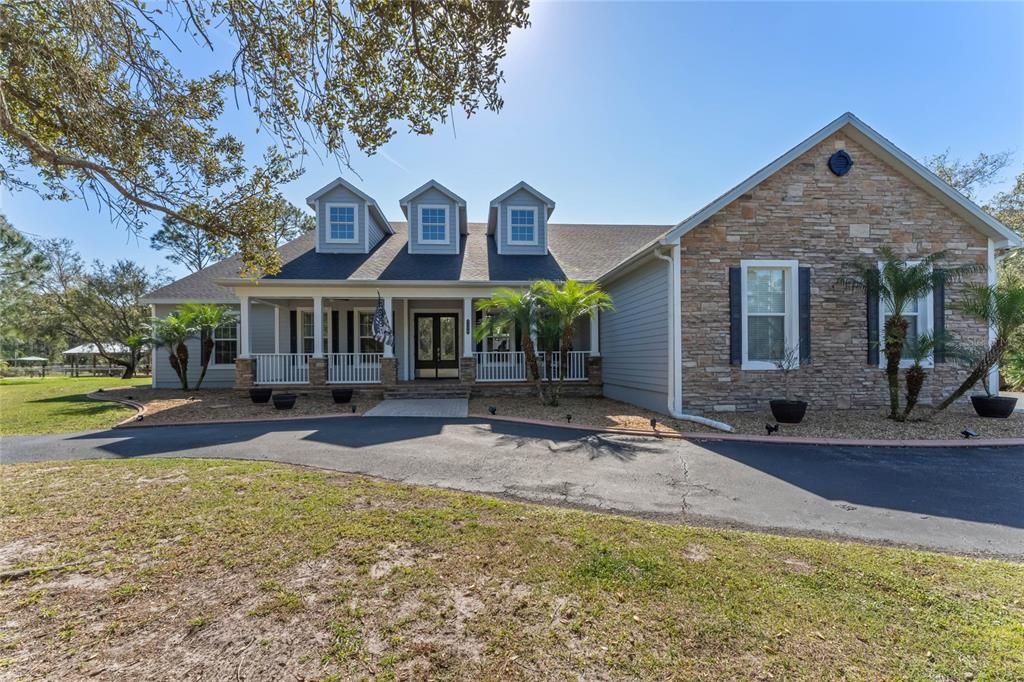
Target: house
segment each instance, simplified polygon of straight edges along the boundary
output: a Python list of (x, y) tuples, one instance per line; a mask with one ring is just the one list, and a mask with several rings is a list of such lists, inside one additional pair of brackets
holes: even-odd
[[(523, 181), (491, 200), (486, 223), (469, 223), (465, 199), (433, 179), (400, 199), (405, 221), (389, 222), (373, 198), (341, 177), (308, 196), (307, 202), (317, 215), (317, 230), (281, 247), (282, 271), (255, 281), (238, 276), (238, 260), (228, 259), (153, 292), (145, 299), (162, 316), (184, 301), (207, 301), (239, 306), (241, 324), (217, 331), (215, 362), (207, 377), (208, 385), (354, 385), (394, 392), (438, 378), (478, 394), (526, 389), (526, 368), (516, 335), (474, 341), (475, 303), (499, 286), (523, 287), (540, 278), (599, 281), (612, 296), (617, 309), (595, 316), (577, 330), (566, 374), (579, 394), (598, 393), (670, 414), (687, 411), (724, 412), (758, 408), (782, 393), (774, 360), (787, 349), (799, 349), (799, 369), (793, 375), (791, 392), (820, 406), (863, 407), (883, 405), (887, 399), (878, 348), (885, 312), (877, 302), (834, 285), (855, 260), (887, 244), (912, 259), (944, 249), (949, 263), (978, 263), (981, 281), (994, 282), (996, 260), (1004, 249), (1022, 245), (1019, 237), (848, 112), (677, 225), (579, 225), (550, 222), (556, 202)], [(913, 334), (944, 328), (967, 340), (986, 341), (989, 329), (956, 313), (954, 304), (964, 285), (953, 284), (917, 302), (910, 313)], [(921, 402), (931, 402), (957, 384), (964, 370), (935, 356)], [(393, 345), (374, 340), (371, 319), (379, 296), (396, 332)], [(154, 386), (176, 386), (176, 379), (165, 357), (154, 358)]]

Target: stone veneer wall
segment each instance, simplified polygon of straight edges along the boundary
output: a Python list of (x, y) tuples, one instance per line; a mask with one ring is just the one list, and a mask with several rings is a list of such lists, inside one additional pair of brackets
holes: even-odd
[[(833, 286), (837, 277), (847, 271), (858, 256), (872, 257), (877, 247), (887, 244), (910, 260), (943, 249), (950, 251), (947, 263), (987, 263), (987, 239), (868, 150), (838, 132), (798, 158), (683, 237), (681, 245), (683, 376), (684, 409), (722, 412), (766, 408), (768, 399), (782, 397), (781, 376), (777, 371), (745, 371), (729, 364), (729, 267), (739, 266), (742, 259), (798, 259), (800, 266), (811, 266), (811, 359), (792, 375), (791, 394), (811, 402), (813, 407), (865, 408), (887, 405), (884, 370), (867, 364), (866, 295)], [(946, 331), (964, 340), (985, 341), (988, 333), (983, 325), (964, 318), (952, 308), (965, 284), (946, 285)], [(920, 402), (933, 404), (957, 385), (965, 372), (952, 363), (939, 363), (926, 381)], [(848, 174), (840, 178), (830, 172), (826, 162), (836, 149), (846, 149), (855, 162)]]

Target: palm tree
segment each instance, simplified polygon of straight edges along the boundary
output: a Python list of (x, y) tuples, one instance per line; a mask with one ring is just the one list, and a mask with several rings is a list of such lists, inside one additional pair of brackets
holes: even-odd
[(193, 330), (200, 335), (201, 343), (201, 373), (194, 388), (199, 390), (207, 372), (215, 347), (214, 334), (215, 330), (225, 325), (235, 323), (239, 315), (225, 306), (213, 304), (184, 304), (180, 309), (182, 314), (192, 321)]
[(180, 381), (182, 390), (189, 390), (187, 375), (189, 356), (187, 341), (196, 332), (191, 318), (180, 311), (175, 311), (162, 318), (152, 318), (148, 326), (149, 334), (149, 342), (156, 347), (164, 346), (168, 348), (169, 356), (169, 363), (174, 370)]
[(984, 323), (994, 331), (994, 340), (977, 353), (968, 376), (957, 389), (938, 406), (937, 411), (942, 411), (964, 395), (967, 391), (990, 372), (993, 366), (1001, 362), (1011, 348), (1014, 335), (1024, 329), (1024, 285), (1017, 283), (1009, 283), (1003, 286), (993, 286), (977, 285), (969, 288), (966, 294), (956, 306), (959, 311)]
[(553, 282), (545, 280), (534, 283), (534, 292), (559, 333), (557, 348), (559, 353), (558, 374), (558, 381), (550, 403), (557, 406), (564, 380), (576, 322), (600, 311), (614, 309), (612, 298), (595, 283), (583, 283), (570, 279), (560, 286)]
[(885, 357), (890, 407), (889, 418), (902, 422), (904, 416), (899, 409), (899, 370), (907, 337), (908, 323), (904, 315), (911, 303), (927, 295), (942, 283), (957, 281), (980, 270), (981, 266), (972, 264), (940, 269), (934, 267), (947, 257), (943, 250), (927, 256), (910, 264), (888, 247), (880, 247), (877, 253), (881, 268), (877, 263), (862, 259), (856, 262), (853, 273), (839, 278), (838, 283), (849, 289), (866, 291), (868, 295), (877, 298), (887, 312), (884, 328), (884, 339), (883, 350)]
[(903, 413), (903, 419), (906, 420), (916, 405), (927, 375), (922, 363), (933, 354), (936, 348), (945, 348), (948, 354), (953, 351), (953, 344), (950, 335), (941, 332), (937, 333), (923, 333), (907, 341), (906, 345), (907, 353), (913, 364), (905, 371), (906, 392), (906, 402)]
[(518, 329), (527, 367), (535, 382), (539, 397), (542, 402), (546, 402), (531, 331), (538, 321), (539, 300), (531, 290), (524, 291), (503, 287), (495, 290), (490, 298), (477, 301), (476, 310), (486, 313), (481, 322), (474, 328), (474, 336), (477, 341), (489, 336), (514, 333)]

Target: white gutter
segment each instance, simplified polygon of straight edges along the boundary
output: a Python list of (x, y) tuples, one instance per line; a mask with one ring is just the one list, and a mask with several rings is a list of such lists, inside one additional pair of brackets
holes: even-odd
[(682, 410), (682, 347), (681, 324), (681, 280), (680, 245), (678, 240), (671, 245), (668, 256), (657, 250), (653, 251), (656, 257), (667, 262), (669, 266), (668, 326), (669, 324), (668, 340), (669, 344), (668, 371), (669, 381), (667, 394), (667, 409), (672, 418), (704, 425), (724, 432), (733, 432), (734, 428), (726, 423), (695, 415), (686, 414)]

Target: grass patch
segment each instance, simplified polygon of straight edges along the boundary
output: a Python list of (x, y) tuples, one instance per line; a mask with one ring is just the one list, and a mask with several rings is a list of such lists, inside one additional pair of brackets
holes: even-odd
[(73, 557), (80, 562), (71, 573), (34, 575), (0, 585), (0, 620), (19, 623), (3, 646), (4, 664), (14, 677), (77, 678), (116, 664), (141, 677), (400, 679), (586, 678), (591, 679), (951, 679), (1024, 680), (1024, 565), (854, 544), (685, 527), (530, 505), (267, 463), (149, 459), (5, 466), (0, 547), (21, 547), (12, 565), (52, 565)]
[(0, 436), (31, 435), (72, 432), (109, 427), (134, 413), (133, 409), (122, 405), (91, 400), (86, 395), (99, 389), (148, 387), (148, 379), (142, 378), (129, 380), (107, 377), (49, 377), (45, 378), (0, 378)]

